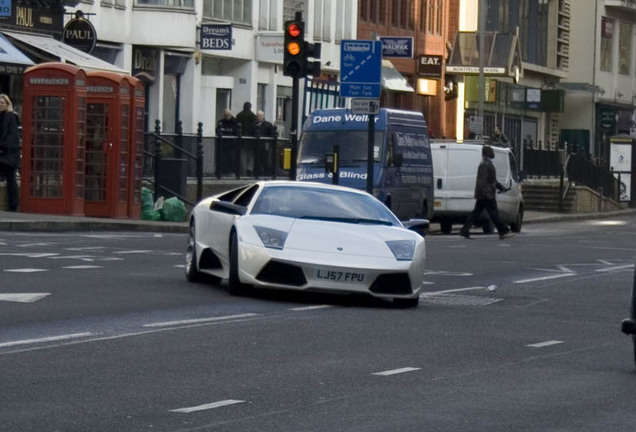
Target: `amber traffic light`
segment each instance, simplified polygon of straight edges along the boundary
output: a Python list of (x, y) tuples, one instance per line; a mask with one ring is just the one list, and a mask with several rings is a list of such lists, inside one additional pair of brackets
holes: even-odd
[(305, 47), (304, 34), (304, 22), (297, 19), (285, 21), (284, 46), (284, 67), (283, 71), (284, 75), (297, 78), (301, 78), (305, 76), (305, 72), (304, 68), (305, 60), (304, 51)]

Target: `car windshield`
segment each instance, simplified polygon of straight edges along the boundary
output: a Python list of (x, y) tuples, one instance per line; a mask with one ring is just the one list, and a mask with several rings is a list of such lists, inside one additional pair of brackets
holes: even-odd
[[(325, 154), (334, 152), (334, 146), (339, 144), (339, 159), (340, 163), (363, 162), (367, 161), (368, 145), (368, 131), (364, 130), (341, 130), (337, 131), (305, 131), (301, 138), (299, 160), (301, 164), (325, 163)], [(381, 146), (383, 138), (383, 131), (377, 131), (374, 140), (374, 147), (378, 148)], [(374, 156), (375, 160), (379, 160), (379, 155)]]
[(324, 220), (337, 222), (375, 224), (398, 226), (400, 222), (387, 208), (374, 198), (368, 195), (339, 190), (321, 188), (282, 186), (270, 186), (265, 188), (257, 199), (251, 212), (253, 214), (266, 214), (298, 218)]

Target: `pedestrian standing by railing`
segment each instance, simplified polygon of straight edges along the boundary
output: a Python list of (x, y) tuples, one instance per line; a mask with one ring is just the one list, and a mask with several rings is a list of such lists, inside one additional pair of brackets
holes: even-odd
[[(238, 138), (229, 138), (225, 140), (221, 139), (216, 141), (217, 149), (217, 154), (219, 157), (217, 168), (221, 171), (217, 175), (232, 173), (236, 165), (234, 156), (239, 152), (238, 143)], [(241, 134), (241, 125), (233, 115), (230, 109), (225, 109), (222, 118), (217, 122), (216, 131), (217, 137), (239, 137)]]
[[(265, 115), (263, 111), (258, 111), (256, 115), (256, 121), (251, 132), (251, 134), (259, 138), (265, 138), (264, 145), (259, 146), (257, 150), (260, 170), (260, 173), (268, 173), (273, 172), (273, 167), (270, 167), (272, 158), (272, 152), (276, 151), (274, 138), (277, 136), (277, 128), (270, 122), (265, 119)], [(259, 152), (260, 148), (264, 150)]]

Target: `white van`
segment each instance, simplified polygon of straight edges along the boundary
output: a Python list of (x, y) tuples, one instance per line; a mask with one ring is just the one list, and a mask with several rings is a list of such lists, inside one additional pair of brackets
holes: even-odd
[[(430, 142), (433, 162), (434, 186), (434, 214), (432, 220), (440, 223), (442, 232), (447, 234), (451, 232), (453, 224), (463, 224), (475, 205), (474, 192), (478, 167), (482, 159), (481, 155), (483, 142), (460, 142), (439, 140)], [(497, 194), (497, 203), (501, 222), (510, 226), (511, 231), (520, 232), (523, 220), (524, 206), (520, 183), (520, 177), (514, 157), (509, 148), (493, 146), (495, 157), (492, 161), (496, 169), (497, 179), (508, 190)], [(485, 233), (493, 233), (493, 226), (488, 217), (484, 215), (484, 220), (480, 221)]]

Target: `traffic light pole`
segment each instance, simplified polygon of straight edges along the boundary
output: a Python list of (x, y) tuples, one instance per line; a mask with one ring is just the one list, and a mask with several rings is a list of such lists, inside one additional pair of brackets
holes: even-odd
[(289, 175), (290, 180), (296, 180), (297, 159), (298, 139), (298, 125), (299, 103), (299, 77), (292, 77), (293, 84), (292, 91), (292, 116), (290, 134), (291, 156), (291, 165)]

